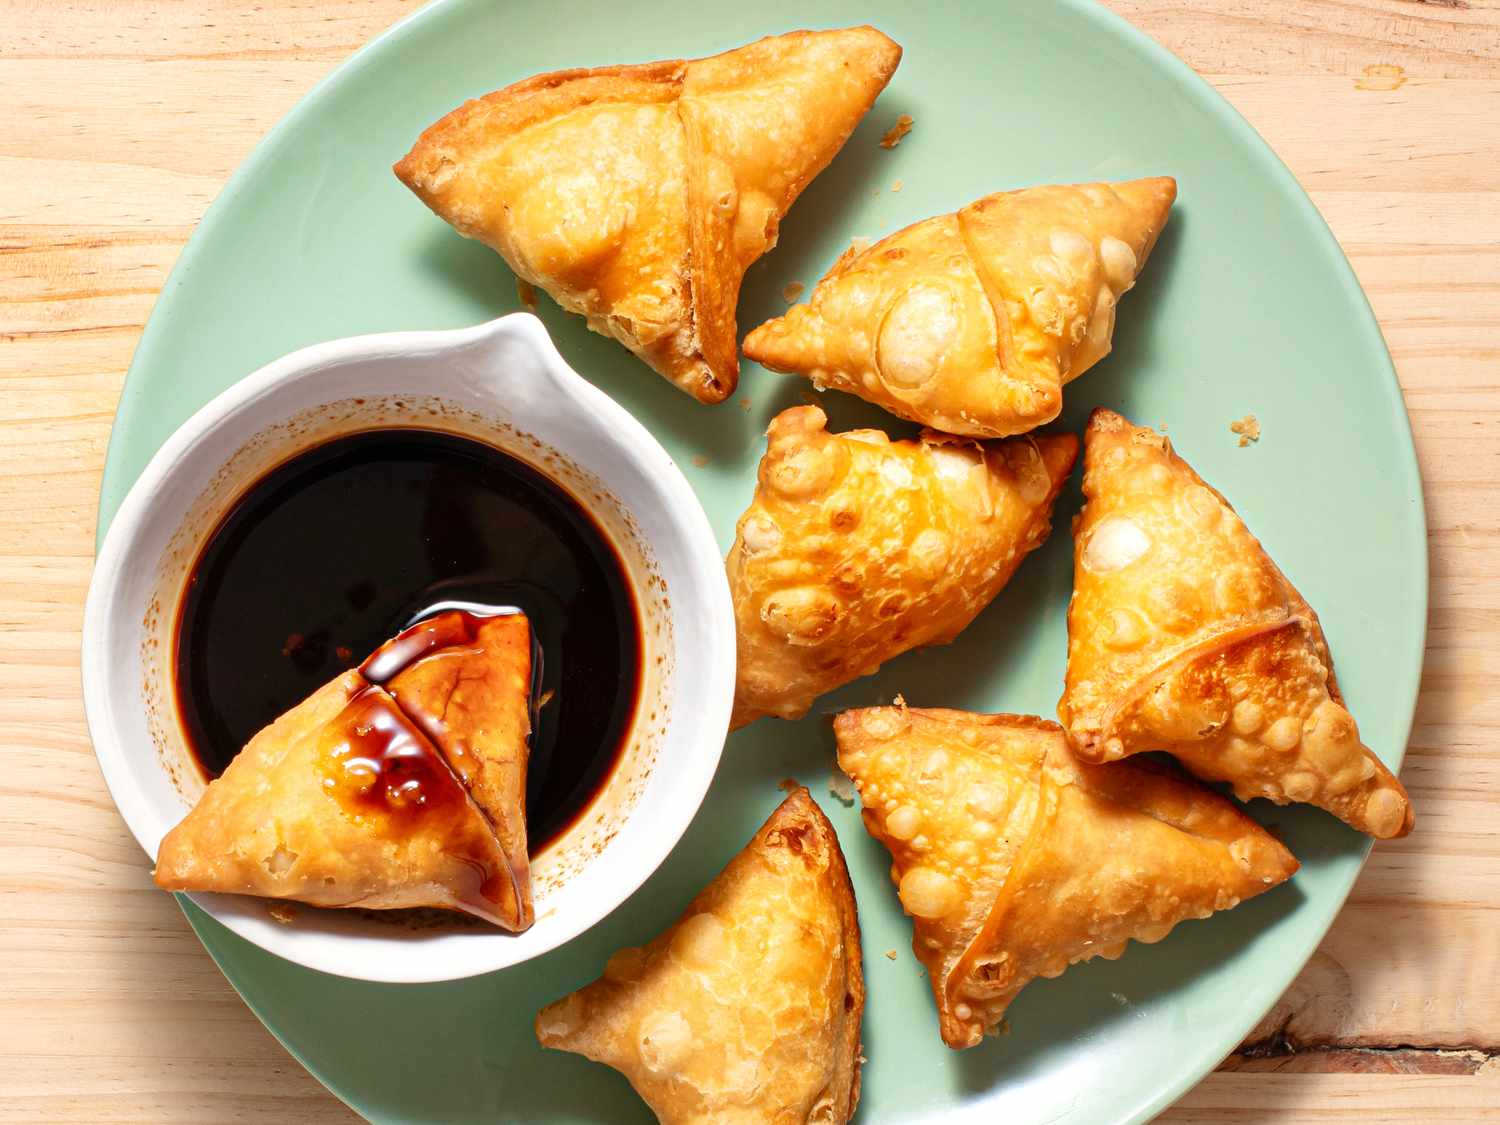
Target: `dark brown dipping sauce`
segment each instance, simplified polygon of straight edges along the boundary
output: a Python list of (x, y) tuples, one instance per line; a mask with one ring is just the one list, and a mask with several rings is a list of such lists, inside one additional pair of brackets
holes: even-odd
[(358, 692), (339, 716), (335, 746), (326, 783), (343, 804), (402, 826), (424, 813), (446, 811), (466, 803), (463, 787), (444, 758), (385, 691), (373, 685)]
[[(387, 429), (339, 438), (299, 455), (254, 483), (217, 527), (195, 564), (178, 610), (175, 658), (176, 694), (182, 728), (207, 777), (217, 777), (257, 731), (415, 622), (454, 608), (484, 615), (518, 609), (529, 617), (536, 646), (532, 692), (533, 718), (526, 807), (530, 849), (534, 854), (573, 823), (603, 786), (623, 750), (641, 686), (641, 632), (637, 608), (620, 559), (592, 517), (561, 486), (518, 460), (473, 439), (419, 429)], [(400, 805), (402, 770), (422, 770), (420, 750), (383, 759), (381, 791), (369, 798)], [(373, 663), (367, 669), (373, 682), (386, 678)]]

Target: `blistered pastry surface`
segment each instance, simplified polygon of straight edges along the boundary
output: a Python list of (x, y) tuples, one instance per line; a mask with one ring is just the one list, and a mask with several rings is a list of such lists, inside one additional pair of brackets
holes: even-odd
[(864, 987), (853, 893), (833, 829), (804, 788), (789, 796), (739, 855), (696, 897), (676, 923), (644, 947), (622, 949), (609, 959), (602, 978), (540, 1011), (536, 1032), (542, 1045), (577, 1053), (619, 1069), (663, 1122), (827, 1123), (848, 1121), (857, 1103)]
[(833, 157), (891, 76), (901, 49), (871, 27), (775, 36), (716, 57), (543, 74), (464, 105), (431, 127), (396, 167), (397, 175), (457, 231), (497, 249), (522, 279), (544, 289), (565, 308), (586, 317), (591, 328), (616, 338), (669, 379), (704, 402), (719, 402), (734, 390), (738, 376), (734, 310), (744, 269), (775, 242), (779, 221), (801, 190)]
[(1069, 609), (1069, 661), (1059, 713), (1081, 755), (1104, 761), (1145, 750), (1167, 749), (1202, 777), (1230, 782), (1240, 797), (1315, 803), (1369, 834), (1387, 838), (1410, 830), (1412, 818), (1405, 790), (1360, 739), (1356, 723), (1339, 696), (1327, 644), (1315, 613), (1276, 566), (1230, 505), (1173, 452), (1167, 438), (1104, 410), (1096, 411), (1085, 437), (1085, 506), (1075, 525), (1075, 585)]
[(955, 1048), (973, 1046), (998, 1025), (1007, 1006), (1027, 983), (1095, 956), (1119, 957), (1127, 940), (1157, 941), (1179, 922), (1234, 905), (1290, 877), (1297, 863), (1281, 845), (1224, 799), (1190, 781), (1131, 763), (1091, 766), (1076, 761), (1060, 726), (1030, 717), (897, 707), (845, 711), (835, 722), (840, 767), (856, 782), (866, 828), (892, 852), (891, 874), (904, 909), (913, 919), (913, 949), (930, 974), (943, 1040)]
[(1055, 185), (989, 195), (952, 214), (921, 221), (859, 252), (847, 252), (815, 288), (808, 302), (753, 330), (745, 339), (745, 354), (775, 370), (806, 375), (817, 384), (853, 393), (904, 417), (956, 434), (993, 438), (1025, 432), (1058, 416), (1063, 387), (1110, 351), (1118, 299), (1133, 285), (1166, 221), (1175, 193), (1175, 181), (1159, 178), (1115, 184)]
[(1073, 464), (1078, 442), (1070, 435), (1050, 435), (991, 444), (932, 436), (919, 441), (891, 441), (882, 431), (827, 432), (824, 412), (811, 406), (788, 409), (772, 421), (752, 503), (740, 520), (726, 566), (738, 624), (738, 671), (734, 723), (739, 726), (763, 715), (797, 718), (823, 693), (873, 671), (886, 660), (914, 647), (950, 641), (999, 593), (1026, 554), (1047, 538), (1052, 502)]

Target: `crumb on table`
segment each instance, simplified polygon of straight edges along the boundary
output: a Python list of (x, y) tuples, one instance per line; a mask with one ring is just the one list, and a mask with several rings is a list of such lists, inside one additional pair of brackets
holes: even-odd
[(710, 459), (707, 455), (701, 454), (696, 454), (691, 457), (692, 462), (695, 467), (702, 468), (706, 467), (710, 463)]
[(881, 147), (888, 149), (894, 148), (911, 131), (913, 124), (913, 117), (908, 114), (901, 114), (893, 125), (882, 138), (880, 142)]
[(803, 283), (797, 281), (793, 281), (784, 286), (782, 293), (783, 299), (788, 303), (794, 303), (804, 291), (805, 287)]
[(885, 957), (888, 959), (893, 961), (897, 959), (899, 953), (894, 949), (890, 949), (885, 952)]
[(830, 794), (847, 807), (853, 805), (855, 800), (855, 791), (852, 781), (840, 770), (836, 768), (831, 770), (828, 786)]
[(1250, 443), (1259, 441), (1261, 434), (1260, 423), (1254, 414), (1247, 414), (1244, 418), (1231, 423), (1229, 427), (1232, 433), (1239, 435), (1238, 447), (1247, 447)]
[(751, 411), (752, 407), (752, 402), (750, 398), (746, 397), (742, 397), (739, 401), (740, 408), (747, 413)]
[(893, 182), (891, 189), (892, 192), (900, 192), (904, 185), (902, 180), (898, 179)]

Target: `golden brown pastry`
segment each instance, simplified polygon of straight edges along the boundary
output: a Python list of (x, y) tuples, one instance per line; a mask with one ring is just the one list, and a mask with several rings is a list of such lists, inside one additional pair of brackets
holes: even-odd
[(997, 1027), (1006, 1008), (1025, 985), (1037, 977), (1056, 977), (1070, 965), (1097, 956), (1118, 958), (1129, 940), (1158, 942), (1179, 922), (1227, 909), (1288, 879), (1299, 865), (1283, 846), (1224, 798), (1162, 766), (1126, 763), (1095, 767), (1075, 759), (1060, 726), (1037, 718), (897, 707), (845, 711), (834, 721), (840, 765), (859, 788), (867, 830), (890, 850), (901, 903), (913, 920), (915, 953), (929, 972), (944, 1041), (952, 1048), (971, 1047)]
[(804, 188), (833, 158), (890, 78), (902, 55), (899, 46), (871, 27), (778, 35), (711, 58), (558, 72), (533, 77), (458, 108), (426, 131), (394, 171), (431, 209), (460, 232), (497, 250), (521, 279), (546, 290), (567, 310), (585, 315), (591, 328), (618, 340), (676, 385), (706, 403), (718, 403), (734, 391), (738, 377), (735, 310), (745, 268), (776, 244), (780, 220)]
[(982, 438), (1022, 434), (1059, 416), (1063, 388), (1110, 351), (1117, 301), (1134, 283), (1168, 218), (1176, 192), (1175, 180), (1166, 177), (1115, 183), (1037, 187), (987, 196), (954, 213), (921, 221), (861, 251), (848, 250), (815, 287), (808, 302), (753, 330), (744, 340), (745, 355), (775, 371), (806, 375), (818, 386), (850, 392), (900, 416), (949, 432)]
[(330, 907), (393, 908), (427, 906), (464, 911), (511, 930), (524, 930), (533, 920), (524, 814), (531, 665), (531, 627), (523, 614), (482, 618), (452, 611), (412, 627), (257, 733), (161, 844), (154, 879), (163, 889), (251, 894)]
[(1075, 524), (1075, 589), (1068, 615), (1069, 649), (1066, 688), (1057, 710), (1080, 756), (1104, 762), (1147, 750), (1168, 750), (1200, 777), (1231, 783), (1238, 797), (1314, 803), (1379, 839), (1405, 835), (1414, 817), (1404, 787), (1360, 740), (1357, 728), (1338, 691), (1331, 656), (1316, 614), (1272, 561), (1226, 500), (1178, 457), (1165, 437), (1103, 409), (1093, 412), (1085, 439), (1085, 506)]
[(1042, 543), (1049, 532), (1051, 507), (1075, 460), (1078, 442), (1070, 433), (988, 444), (928, 432), (920, 441), (892, 441), (878, 429), (829, 434), (822, 410), (808, 406), (789, 409), (773, 419), (753, 501), (741, 520), (726, 564), (737, 618), (738, 670), (733, 725), (742, 726), (765, 714), (797, 719), (823, 693), (877, 669), (885, 661), (912, 648), (950, 642), (999, 593), (1027, 553)]
[(580, 1054), (620, 1070), (663, 1123), (830, 1123), (850, 1120), (858, 1100), (864, 994), (859, 931), (852, 888), (834, 830), (805, 788), (797, 788), (786, 799), (736, 858), (696, 897), (676, 924), (642, 948), (624, 948), (611, 957), (600, 979), (540, 1011), (535, 1022), (541, 1045)]
[(488, 820), (502, 848), (522, 908), (522, 929), (531, 924), (531, 900), (525, 806), (531, 723), (532, 634), (528, 618), (518, 613), (485, 618), (451, 611), (415, 625), (373, 654), (360, 669), (367, 679), (383, 686), (442, 754)]

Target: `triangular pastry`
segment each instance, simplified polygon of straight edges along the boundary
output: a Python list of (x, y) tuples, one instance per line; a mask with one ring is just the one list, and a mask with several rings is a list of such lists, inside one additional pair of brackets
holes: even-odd
[(565, 71), (536, 76), (461, 106), (428, 129), (394, 171), (431, 209), (460, 232), (497, 250), (520, 278), (549, 292), (565, 309), (585, 316), (591, 328), (620, 341), (673, 383), (705, 403), (718, 403), (734, 391), (738, 377), (735, 310), (745, 268), (776, 244), (779, 223), (799, 194), (835, 155), (889, 80), (901, 56), (900, 47), (872, 27), (778, 35), (711, 58)]
[(1158, 942), (1179, 922), (1227, 909), (1290, 878), (1298, 863), (1284, 847), (1223, 797), (1161, 766), (1132, 763), (1092, 766), (1075, 759), (1060, 726), (1036, 718), (896, 707), (846, 711), (834, 721), (840, 766), (857, 784), (867, 829), (890, 850), (901, 903), (913, 920), (915, 954), (929, 972), (944, 1041), (953, 1049), (973, 1046), (997, 1027), (1007, 1006), (1031, 979), (1058, 976), (1070, 965), (1097, 956), (1120, 957), (1128, 940)]
[(154, 880), (165, 889), (249, 894), (332, 907), (393, 908), (427, 906), (466, 911), (510, 930), (525, 930), (533, 920), (524, 814), (531, 666), (531, 629), (523, 614), (479, 618), (452, 611), (410, 628), (257, 733), (161, 844)]
[(1175, 180), (1163, 177), (1125, 182), (1044, 186), (986, 196), (956, 212), (918, 222), (863, 250), (848, 250), (815, 287), (808, 302), (753, 330), (744, 341), (744, 355), (775, 371), (806, 375), (817, 385), (853, 393), (895, 414), (954, 434), (996, 438), (1023, 433), (1058, 417), (1063, 385), (1106, 356), (1111, 346), (1117, 300), (1133, 286), (1168, 218), (1176, 192)]
[(829, 434), (822, 410), (806, 405), (786, 410), (772, 421), (752, 503), (740, 520), (726, 565), (737, 619), (738, 669), (733, 725), (740, 726), (766, 714), (793, 719), (805, 714), (815, 697), (866, 674), (905, 650), (951, 641), (999, 593), (1026, 555), (1048, 537), (1052, 505), (1075, 460), (1078, 442), (1070, 433), (987, 443), (929, 433), (915, 441), (892, 441), (878, 429)]
[(1075, 524), (1075, 588), (1068, 615), (1069, 647), (1066, 688), (1057, 710), (1080, 756), (1101, 762), (1148, 750), (1168, 750), (1201, 778), (1230, 782), (1239, 798), (1313, 803), (1379, 839), (1406, 834), (1414, 822), (1403, 786), (1364, 744), (1338, 690), (1329, 649), (1316, 615), (1225, 500), (1176, 455), (1165, 437), (1103, 409), (1094, 412), (1085, 437), (1085, 505)]
[(620, 1070), (665, 1125), (677, 1123), (832, 1123), (850, 1120), (858, 1100), (864, 991), (858, 923), (851, 884), (834, 830), (805, 788), (794, 790), (735, 859), (698, 895), (675, 924), (642, 948), (625, 948), (611, 956), (600, 979), (540, 1011), (535, 1024), (541, 1045), (579, 1054)]

